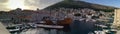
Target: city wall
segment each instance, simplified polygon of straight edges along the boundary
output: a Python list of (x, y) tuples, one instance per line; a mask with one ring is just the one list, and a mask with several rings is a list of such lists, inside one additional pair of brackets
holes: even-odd
[(115, 9), (114, 12), (115, 10), (114, 15), (114, 19), (113, 26), (116, 27), (120, 26), (120, 9)]

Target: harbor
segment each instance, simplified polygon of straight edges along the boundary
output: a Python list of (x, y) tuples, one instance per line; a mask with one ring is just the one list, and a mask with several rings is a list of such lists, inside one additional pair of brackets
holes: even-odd
[[(9, 4), (11, 4), (7, 7), (12, 8), (8, 11), (0, 11), (0, 25), (1, 27), (0, 32), (2, 32), (2, 30), (3, 30), (8, 33), (13, 34), (119, 34), (120, 32), (120, 23), (119, 23), (120, 21), (119, 16), (120, 12), (120, 8), (116, 7), (109, 6), (100, 4), (96, 4), (87, 2), (82, 0), (62, 0), (58, 2), (57, 2), (58, 0), (56, 2), (58, 3), (55, 3), (50, 5), (48, 4), (49, 2), (47, 2), (44, 6), (44, 1), (48, 1), (47, 0), (39, 0), (35, 1), (31, 0), (28, 1), (24, 0), (9, 0), (8, 3)], [(23, 2), (26, 2), (31, 3), (29, 7), (29, 9), (23, 9), (28, 7), (26, 7), (25, 8), (23, 4), (28, 4)], [(43, 2), (43, 4), (40, 4), (38, 3)], [(38, 5), (38, 4), (40, 5), (39, 6), (35, 6), (33, 5)], [(17, 8), (17, 5), (21, 5), (19, 6)], [(33, 1), (32, 3), (29, 1)], [(53, 0), (50, 1), (56, 1)], [(53, 2), (50, 2), (51, 4)], [(42, 8), (40, 7), (41, 5), (42, 7)], [(23, 3), (21, 3), (22, 1)], [(17, 2), (14, 2), (15, 1)]]

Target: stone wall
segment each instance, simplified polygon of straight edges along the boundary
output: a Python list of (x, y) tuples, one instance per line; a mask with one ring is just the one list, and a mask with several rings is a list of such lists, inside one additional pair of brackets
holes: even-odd
[(114, 18), (113, 26), (116, 27), (120, 26), (120, 9), (115, 9), (114, 15), (115, 13)]
[(0, 22), (0, 34), (10, 34), (6, 28), (4, 27), (6, 26), (2, 26), (4, 25)]

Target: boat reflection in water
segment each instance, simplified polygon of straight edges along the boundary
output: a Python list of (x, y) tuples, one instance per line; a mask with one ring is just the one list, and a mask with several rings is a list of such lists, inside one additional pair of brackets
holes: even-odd
[(77, 20), (73, 21), (74, 22), (70, 25), (71, 29), (71, 33), (74, 34), (88, 34), (90, 32), (94, 32), (94, 25), (95, 23), (91, 21), (87, 22), (85, 20), (79, 21), (80, 20)]
[[(73, 20), (70, 18), (66, 18), (63, 20), (55, 21), (58, 23), (54, 24), (51, 20), (47, 19), (43, 20), (46, 22), (44, 23), (38, 23), (28, 24), (32, 26), (31, 27), (27, 29), (26, 27), (24, 30), (22, 30), (21, 34), (88, 34), (89, 32), (93, 32), (94, 31), (94, 27), (95, 21), (91, 20), (84, 19), (82, 20)], [(23, 27), (24, 27), (24, 26), (23, 25)]]
[[(58, 21), (57, 25), (56, 26), (64, 26), (64, 28), (50, 28), (50, 27), (49, 28), (48, 27), (40, 28), (40, 31), (42, 29), (43, 31), (40, 32), (45, 32), (50, 34), (88, 34), (89, 32), (94, 32), (94, 24), (95, 24), (95, 22), (93, 22), (92, 20), (91, 21), (86, 21), (86, 20), (79, 21), (79, 20), (74, 20), (72, 21), (72, 19), (69, 18), (65, 18), (64, 20)], [(51, 25), (51, 23), (50, 23), (51, 21), (49, 21), (49, 23), (47, 23), (47, 25)], [(41, 25), (40, 27), (43, 26)], [(48, 20), (47, 20), (48, 21)], [(66, 20), (67, 20), (67, 21)], [(50, 23), (50, 24), (49, 23)], [(52, 24), (53, 25), (53, 24)], [(42, 33), (43, 34), (43, 33)]]

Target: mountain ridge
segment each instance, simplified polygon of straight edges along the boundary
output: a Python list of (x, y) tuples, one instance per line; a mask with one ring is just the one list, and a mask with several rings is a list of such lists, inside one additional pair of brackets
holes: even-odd
[(87, 8), (96, 9), (99, 10), (97, 9), (104, 10), (110, 10), (117, 9), (119, 8), (108, 6), (107, 6), (96, 4), (83, 1), (71, 1), (65, 0), (60, 2), (59, 2), (50, 6), (46, 7), (45, 10), (50, 9), (65, 8), (76, 8), (74, 9), (79, 8)]

